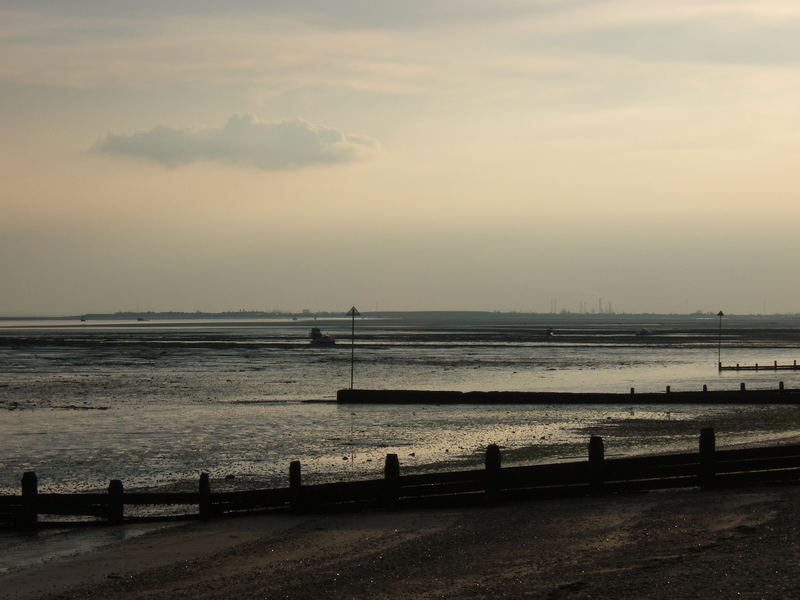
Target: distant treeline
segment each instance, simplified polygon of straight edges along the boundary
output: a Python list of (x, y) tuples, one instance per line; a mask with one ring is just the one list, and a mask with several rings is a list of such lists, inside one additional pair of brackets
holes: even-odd
[[(665, 319), (700, 319), (717, 318), (717, 313), (697, 311), (689, 314), (631, 313), (585, 313), (563, 311), (556, 313), (544, 313), (505, 311), (362, 311), (361, 316), (370, 318), (442, 320), (455, 319), (462, 320), (477, 319), (502, 320), (534, 317), (551, 319), (584, 317), (603, 320), (652, 318)], [(314, 311), (304, 310), (300, 312), (240, 310), (236, 311), (210, 312), (149, 311), (145, 312), (120, 311), (113, 313), (80, 315), (79, 318), (124, 320), (131, 319), (259, 319), (314, 318), (340, 318), (348, 316), (347, 311)], [(760, 319), (775, 318), (798, 318), (799, 314), (747, 315), (729, 315), (725, 317), (754, 318)]]
[(165, 311), (153, 311), (141, 312), (121, 311), (113, 313), (80, 315), (80, 318), (98, 320), (128, 320), (143, 319), (154, 320), (187, 319), (275, 319), (321, 317), (326, 318), (342, 317), (346, 316), (345, 311), (339, 312), (317, 312), (305, 311), (296, 313), (292, 312), (272, 311), (260, 311), (240, 310), (238, 311), (210, 312), (197, 311), (193, 312)]

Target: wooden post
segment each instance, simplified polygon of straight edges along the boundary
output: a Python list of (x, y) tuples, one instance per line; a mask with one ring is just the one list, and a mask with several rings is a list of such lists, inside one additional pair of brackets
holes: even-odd
[(702, 391), (705, 392), (709, 391), (708, 390), (707, 384), (704, 384), (703, 387)]
[(589, 478), (590, 492), (594, 493), (598, 493), (602, 492), (604, 485), (604, 445), (602, 437), (598, 436), (591, 436), (588, 448), (589, 470)]
[(699, 482), (701, 487), (709, 487), (714, 484), (715, 472), (714, 458), (715, 448), (715, 432), (713, 428), (703, 428), (700, 433), (699, 444)]
[(210, 498), (211, 491), (209, 474), (205, 472), (200, 474), (199, 483), (199, 514), (201, 519), (208, 519), (212, 517), (211, 496)]
[(292, 509), (298, 511), (302, 509), (302, 486), (301, 465), (300, 461), (292, 461), (290, 464), (289, 476), (290, 480), (290, 501)]
[(123, 523), (124, 517), (124, 488), (121, 480), (114, 479), (110, 481), (108, 488), (109, 500), (109, 511), (108, 516), (110, 524), (119, 524)]
[(498, 444), (491, 444), (486, 447), (485, 462), (485, 488), (487, 499), (492, 500), (496, 499), (500, 485), (501, 461), (501, 453)]
[(667, 385), (669, 386), (666, 386), (666, 394), (670, 394), (671, 392), (671, 386)]
[(744, 382), (740, 383), (740, 390), (741, 392), (745, 392), (746, 391), (746, 387)]
[(779, 391), (783, 392), (785, 388), (784, 387), (784, 383), (783, 381), (779, 381)]
[(388, 508), (395, 507), (398, 503), (400, 484), (399, 486), (400, 468), (399, 460), (397, 454), (392, 453), (386, 455), (384, 470), (384, 485), (383, 502), (384, 506)]
[(633, 387), (630, 388), (630, 393), (631, 395), (635, 395), (635, 388)]
[(21, 482), (23, 511), (20, 520), (21, 527), (27, 527), (31, 528), (36, 527), (38, 520), (37, 502), (38, 488), (38, 479), (35, 472), (24, 472)]

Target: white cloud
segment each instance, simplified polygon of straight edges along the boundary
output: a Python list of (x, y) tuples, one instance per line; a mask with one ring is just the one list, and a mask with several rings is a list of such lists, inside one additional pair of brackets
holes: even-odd
[(224, 127), (215, 129), (182, 129), (166, 126), (158, 126), (149, 130), (128, 135), (110, 134), (95, 144), (93, 150), (97, 152), (146, 158), (168, 166), (175, 166), (195, 161), (206, 160), (270, 170), (281, 170), (321, 164), (343, 163), (363, 159), (376, 149), (377, 143), (367, 136), (346, 134), (334, 128), (314, 124), (298, 119), (285, 121), (263, 122), (247, 115), (233, 115)]

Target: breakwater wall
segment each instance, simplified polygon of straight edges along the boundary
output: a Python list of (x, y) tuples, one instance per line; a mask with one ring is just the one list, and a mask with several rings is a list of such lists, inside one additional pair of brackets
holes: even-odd
[(632, 387), (629, 393), (566, 392), (472, 391), (468, 392), (424, 390), (396, 390), (342, 389), (337, 391), (337, 402), (344, 404), (529, 404), (556, 405), (589, 404), (629, 405), (662, 404), (800, 404), (800, 390), (788, 389), (780, 382), (778, 388), (771, 390), (747, 390), (743, 382), (737, 390), (720, 390), (710, 391), (706, 385), (699, 391), (673, 391), (668, 385), (664, 392), (639, 393)]
[[(196, 493), (151, 493), (126, 491), (121, 480), (111, 480), (107, 492), (68, 494), (41, 493), (37, 474), (26, 472), (21, 479), (21, 495), (0, 496), (0, 526), (23, 528), (78, 526), (161, 520), (207, 519), (249, 514), (281, 514), (287, 512), (348, 511), (379, 508), (392, 509), (491, 505), (503, 501), (577, 497), (591, 495), (693, 487), (709, 488), (800, 481), (800, 445), (792, 445), (737, 449), (717, 449), (714, 429), (701, 429), (697, 451), (663, 455), (606, 458), (603, 439), (595, 435), (589, 439), (586, 460), (527, 466), (503, 466), (500, 446), (491, 443), (486, 449), (483, 468), (461, 471), (403, 474), (397, 454), (387, 454), (382, 479), (312, 485), (303, 483), (300, 461), (289, 464), (289, 486), (284, 488), (231, 492), (213, 492), (209, 474), (201, 474)], [(131, 512), (142, 506), (159, 507), (173, 513), (167, 516), (137, 516)]]

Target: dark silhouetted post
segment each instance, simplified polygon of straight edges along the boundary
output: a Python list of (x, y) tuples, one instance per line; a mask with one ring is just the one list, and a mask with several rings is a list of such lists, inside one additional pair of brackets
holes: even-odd
[(589, 477), (590, 491), (597, 494), (603, 490), (604, 482), (604, 444), (601, 436), (591, 436), (588, 447), (589, 457)]
[(741, 383), (740, 384), (740, 391), (742, 392), (746, 391), (746, 387), (744, 382), (743, 382)]
[(635, 388), (633, 387), (630, 388), (630, 393), (631, 395), (635, 395)]
[(779, 381), (779, 388), (778, 388), (780, 392), (783, 392), (785, 388), (784, 387), (784, 383), (783, 381)]
[(386, 455), (384, 470), (384, 483), (383, 504), (387, 507), (393, 507), (397, 505), (399, 496), (400, 487), (399, 483), (400, 471), (400, 464), (397, 454), (392, 453)]
[(667, 385), (669, 386), (666, 386), (666, 393), (669, 394), (671, 393), (671, 386)]
[(724, 315), (723, 311), (720, 310), (717, 315), (719, 319), (718, 342), (718, 371), (722, 371), (721, 356), (721, 347), (722, 325), (722, 319)]
[(111, 524), (121, 524), (124, 519), (124, 489), (122, 481), (116, 479), (110, 481), (108, 488), (109, 500), (109, 513), (108, 517)]
[(352, 390), (354, 386), (354, 347), (355, 317), (361, 315), (354, 305), (347, 314), (351, 316), (351, 374), (350, 389)]
[(501, 462), (501, 453), (498, 444), (491, 444), (486, 447), (485, 462), (486, 494), (489, 499), (495, 499), (499, 490), (500, 484)]
[(704, 384), (702, 390), (703, 392), (707, 392), (708, 390), (707, 384)]
[(212, 517), (211, 494), (210, 479), (208, 473), (204, 472), (200, 474), (198, 492), (199, 490), (199, 514), (201, 519), (208, 519)]
[(701, 487), (709, 487), (713, 485), (715, 476), (715, 433), (713, 428), (703, 428), (700, 433), (699, 446), (700, 461), (699, 470), (699, 479)]
[(23, 510), (20, 521), (21, 527), (35, 527), (38, 521), (37, 499), (38, 493), (38, 479), (35, 472), (24, 472), (21, 482)]
[(290, 501), (291, 505), (294, 510), (302, 510), (302, 484), (301, 465), (300, 461), (292, 461), (290, 464), (289, 476), (290, 482)]

